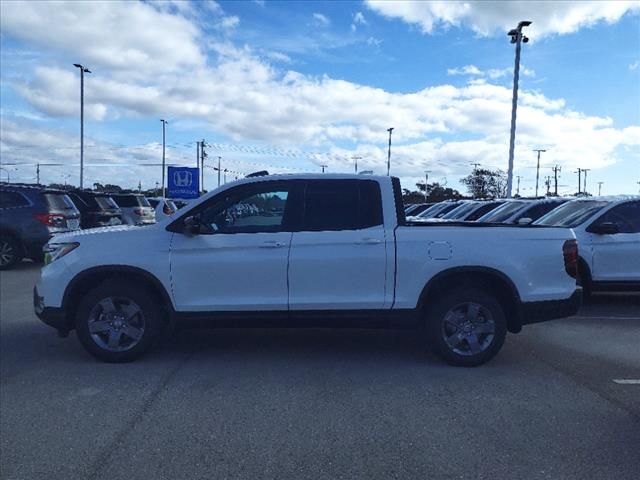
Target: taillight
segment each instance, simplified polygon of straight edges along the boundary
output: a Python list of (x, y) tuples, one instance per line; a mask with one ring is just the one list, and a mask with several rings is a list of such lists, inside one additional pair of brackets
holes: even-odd
[(56, 227), (66, 227), (66, 220), (63, 214), (42, 213), (44, 214), (34, 214), (35, 219), (47, 226)]
[(134, 208), (133, 211), (133, 213), (139, 216), (142, 216), (144, 213), (142, 208)]
[(568, 274), (573, 278), (577, 278), (578, 274), (578, 247), (577, 242), (575, 239), (564, 241), (563, 248), (563, 253), (565, 269)]

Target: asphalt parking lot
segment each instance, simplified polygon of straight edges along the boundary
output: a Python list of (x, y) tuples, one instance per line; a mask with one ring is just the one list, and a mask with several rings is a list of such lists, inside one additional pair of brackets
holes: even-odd
[(526, 327), (520, 335), (510, 335), (502, 352), (490, 364), (474, 369), (451, 368), (423, 350), (419, 337), (412, 332), (345, 330), (185, 330), (137, 363), (121, 365), (100, 364), (83, 351), (74, 336), (62, 340), (32, 314), (31, 289), (38, 274), (38, 265), (24, 263), (18, 270), (0, 273), (0, 475), (2, 479), (171, 479), (184, 478), (221, 479), (486, 478), (636, 479), (640, 465), (640, 385), (630, 381), (640, 379), (640, 295), (599, 296), (575, 317)]

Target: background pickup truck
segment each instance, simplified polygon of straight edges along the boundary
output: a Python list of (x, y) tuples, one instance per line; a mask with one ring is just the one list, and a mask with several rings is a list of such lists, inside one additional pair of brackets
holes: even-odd
[(579, 306), (582, 292), (576, 286), (577, 248), (573, 232), (564, 228), (446, 223), (406, 223), (399, 185), (397, 178), (326, 174), (252, 177), (228, 184), (199, 199), (173, 217), (147, 228), (113, 227), (55, 236), (46, 247), (48, 262), (33, 293), (36, 314), (64, 336), (74, 328), (83, 346), (93, 355), (107, 362), (131, 361), (147, 350), (167, 325), (180, 325), (192, 321), (214, 325), (256, 326), (421, 326), (429, 343), (444, 360), (455, 365), (471, 366), (486, 362), (500, 350), (507, 332), (517, 333), (526, 324), (575, 314)]

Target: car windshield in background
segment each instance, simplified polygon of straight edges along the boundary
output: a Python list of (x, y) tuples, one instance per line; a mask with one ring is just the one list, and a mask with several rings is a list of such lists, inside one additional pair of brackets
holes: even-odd
[(605, 201), (571, 201), (555, 209), (539, 219), (534, 224), (538, 225), (557, 226), (574, 228), (579, 225), (596, 213), (609, 203)]
[(492, 211), (477, 220), (480, 222), (486, 222), (497, 223), (506, 221), (510, 217), (526, 203), (522, 201), (514, 201), (512, 202), (508, 202)]
[(115, 201), (110, 197), (100, 196), (96, 196), (95, 199), (98, 205), (101, 209), (115, 209), (119, 208)]
[(54, 193), (44, 193), (44, 196), (49, 207), (53, 210), (70, 210), (75, 209), (75, 206), (70, 198), (66, 194)]
[(472, 211), (477, 207), (477, 202), (470, 202), (461, 205), (455, 208), (440, 218), (450, 220), (462, 218)]

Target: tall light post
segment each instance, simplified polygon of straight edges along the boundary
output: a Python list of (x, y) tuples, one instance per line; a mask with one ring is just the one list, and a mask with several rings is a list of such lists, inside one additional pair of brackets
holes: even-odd
[(584, 171), (584, 176), (583, 180), (584, 182), (583, 191), (586, 196), (587, 193), (587, 187), (586, 189), (587, 183), (587, 172), (591, 170), (589, 169), (582, 169), (583, 173)]
[(165, 156), (166, 138), (166, 134), (165, 129), (168, 122), (163, 119), (159, 119), (162, 123), (162, 137), (163, 141), (162, 150), (162, 197), (164, 198), (166, 197), (165, 184), (165, 169), (166, 171), (165, 162)]
[(521, 21), (518, 25), (516, 29), (513, 29), (507, 33), (511, 38), (511, 43), (516, 44), (514, 74), (513, 88), (512, 109), (511, 121), (508, 170), (507, 185), (507, 197), (511, 198), (512, 194), (513, 172), (514, 151), (515, 143), (516, 116), (520, 62), (521, 42), (527, 43), (530, 39), (522, 34), (522, 28), (530, 25), (532, 21)]
[(601, 192), (602, 186), (604, 182), (600, 181), (596, 183), (598, 183), (598, 196), (601, 196)]
[(4, 170), (6, 172), (7, 176), (7, 183), (10, 183), (10, 173), (9, 169), (8, 169), (4, 167), (0, 167), (0, 170)]
[(80, 64), (72, 64), (76, 67), (80, 69), (81, 84), (80, 93), (81, 108), (80, 109), (80, 188), (83, 189), (83, 169), (84, 165), (83, 160), (83, 138), (84, 120), (83, 122), (84, 114), (84, 73), (92, 73), (89, 69), (84, 66)]
[(538, 194), (539, 177), (540, 161), (540, 154), (546, 152), (546, 150), (542, 149), (535, 149), (532, 151), (537, 152), (537, 161), (536, 180), (536, 184), (535, 195), (537, 198)]
[(395, 128), (393, 127), (387, 129), (388, 133), (389, 131), (388, 151), (387, 173), (387, 176), (391, 175), (390, 174), (390, 166), (391, 146), (391, 140), (392, 132)]

